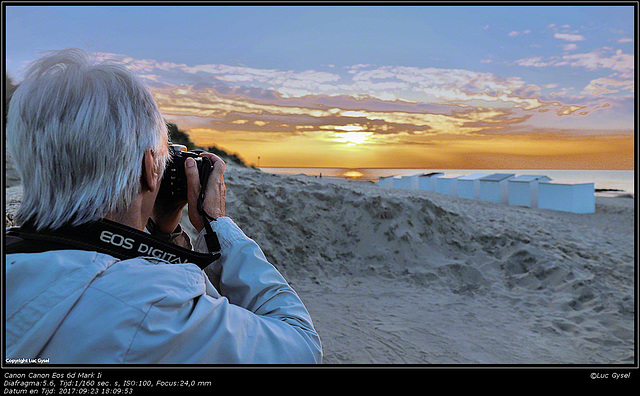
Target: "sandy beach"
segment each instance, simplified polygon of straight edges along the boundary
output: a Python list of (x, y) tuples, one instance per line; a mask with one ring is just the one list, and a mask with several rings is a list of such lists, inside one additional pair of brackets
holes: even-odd
[[(229, 165), (226, 172), (227, 212), (249, 237), (257, 241), (270, 261), (281, 271), (307, 306), (323, 344), (324, 364), (345, 365), (430, 365), (453, 364), (593, 365), (634, 364), (634, 329), (634, 246), (635, 202), (633, 197), (597, 197), (595, 214), (577, 214), (504, 205), (447, 196), (432, 192), (384, 189), (370, 182), (311, 177), (275, 175)], [(7, 225), (20, 200), (21, 186), (6, 188)]]

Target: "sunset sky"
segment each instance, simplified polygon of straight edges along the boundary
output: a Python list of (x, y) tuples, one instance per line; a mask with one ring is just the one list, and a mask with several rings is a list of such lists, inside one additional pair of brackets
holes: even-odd
[(4, 5), (6, 62), (7, 73), (19, 83), (26, 64), (47, 50), (78, 47), (124, 63), (148, 83), (167, 121), (177, 123), (199, 146), (215, 145), (241, 156), (249, 163), (267, 167), (295, 167), (477, 169), (634, 169), (635, 6), (624, 6), (292, 6), (188, 6), (58, 7)]

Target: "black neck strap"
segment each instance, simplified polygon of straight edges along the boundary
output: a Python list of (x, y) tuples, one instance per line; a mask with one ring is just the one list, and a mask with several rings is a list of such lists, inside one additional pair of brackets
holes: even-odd
[(197, 203), (197, 211), (202, 216), (205, 230), (204, 238), (208, 249), (211, 251), (220, 251), (221, 249), (217, 235), (213, 230), (209, 221), (215, 221), (217, 220), (207, 214), (204, 208), (204, 204), (205, 194), (210, 175), (213, 170), (213, 164), (208, 157), (202, 157), (203, 165), (200, 175), (200, 181), (201, 187)]
[[(72, 249), (96, 251), (114, 256), (120, 259), (128, 259), (138, 257), (152, 257), (173, 263), (193, 263), (203, 269), (220, 257), (220, 252), (216, 251), (209, 253), (199, 253), (159, 239), (149, 234), (106, 219), (102, 219), (77, 226), (67, 226), (54, 230), (43, 230), (37, 231), (29, 226), (13, 227), (7, 230), (6, 235), (16, 237), (26, 241), (30, 246), (26, 251), (32, 252), (39, 251)], [(13, 252), (9, 246), (7, 253)]]

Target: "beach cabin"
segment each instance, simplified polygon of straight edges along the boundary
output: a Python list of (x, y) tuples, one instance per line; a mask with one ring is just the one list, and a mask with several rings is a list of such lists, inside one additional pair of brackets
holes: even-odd
[(406, 179), (405, 181), (402, 180), (402, 176), (394, 176), (392, 179), (392, 187), (395, 189), (402, 189), (405, 183), (406, 183)]
[(431, 173), (424, 174), (418, 177), (418, 189), (425, 191), (435, 191), (435, 181), (436, 177), (440, 176), (445, 174), (441, 172), (433, 172)]
[(479, 199), (479, 188), (480, 178), (491, 175), (487, 173), (475, 173), (468, 175), (462, 176), (457, 179), (457, 195), (458, 197), (474, 199)]
[(552, 180), (548, 177), (543, 175), (520, 175), (508, 180), (508, 199), (509, 205), (518, 206), (524, 206), (534, 208), (538, 208), (538, 186), (540, 182)]
[(380, 187), (387, 188), (393, 188), (393, 176), (388, 176), (384, 177), (380, 177), (377, 182), (377, 183)]
[(564, 183), (549, 181), (547, 182), (540, 182), (538, 188), (538, 207), (542, 209), (549, 209), (582, 214), (595, 212), (595, 192), (594, 183)]
[(514, 177), (514, 174), (496, 173), (483, 177), (479, 179), (479, 198), (482, 200), (498, 203), (508, 203), (508, 185), (507, 183), (510, 178)]
[(459, 176), (439, 176), (435, 178), (435, 191), (439, 193), (457, 196), (457, 183)]
[(423, 176), (425, 174), (423, 173), (413, 173), (415, 174), (411, 174), (402, 176), (403, 179), (405, 180), (403, 185), (407, 187), (404, 188), (412, 189), (416, 189), (416, 191), (419, 187), (418, 188), (419, 177)]
[(397, 189), (410, 189), (411, 187), (411, 178), (406, 176), (396, 176), (393, 180), (393, 187)]

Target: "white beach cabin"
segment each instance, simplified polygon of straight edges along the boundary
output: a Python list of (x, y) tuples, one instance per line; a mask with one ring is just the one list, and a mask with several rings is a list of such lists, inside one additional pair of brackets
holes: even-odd
[(435, 191), (439, 193), (450, 195), (457, 196), (457, 182), (460, 175), (454, 176), (448, 176), (439, 176), (435, 178)]
[(538, 208), (538, 187), (540, 182), (551, 181), (549, 177), (542, 175), (520, 175), (510, 179), (508, 179), (508, 199), (509, 205), (518, 206), (522, 206), (534, 208)]
[(419, 180), (419, 176), (420, 177), (424, 175), (424, 173), (413, 173), (415, 174), (411, 174), (402, 176), (403, 181), (404, 180), (403, 184), (404, 188), (412, 189), (416, 189), (416, 191), (419, 187), (418, 184)]
[(380, 177), (377, 182), (377, 183), (380, 187), (387, 188), (393, 188), (393, 176), (388, 176), (384, 177)]
[(538, 207), (542, 209), (549, 209), (583, 214), (595, 212), (595, 192), (594, 183), (563, 183), (551, 181), (539, 183), (538, 190)]
[(394, 176), (392, 179), (392, 185), (394, 189), (400, 189), (404, 188), (404, 184), (406, 183), (406, 179), (405, 181), (402, 180), (402, 176)]
[(397, 176), (393, 179), (394, 181), (394, 188), (401, 189), (411, 189), (412, 187), (412, 176), (408, 176), (404, 175), (406, 176)]
[(457, 196), (462, 198), (479, 199), (479, 192), (480, 178), (491, 175), (487, 173), (475, 173), (469, 175), (461, 176), (457, 181)]
[(425, 191), (435, 191), (435, 181), (436, 177), (440, 176), (445, 174), (441, 172), (433, 172), (431, 173), (424, 174), (418, 177), (418, 189)]
[(480, 183), (479, 188), (479, 198), (482, 200), (499, 203), (508, 203), (508, 185), (507, 183), (510, 178), (514, 177), (514, 174), (495, 173), (478, 179)]

